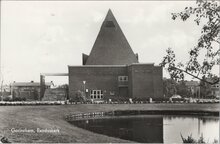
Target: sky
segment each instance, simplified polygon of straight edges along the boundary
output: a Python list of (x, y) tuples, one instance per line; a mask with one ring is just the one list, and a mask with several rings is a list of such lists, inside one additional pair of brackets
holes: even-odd
[[(115, 17), (134, 52), (139, 54), (139, 61), (145, 63), (155, 63), (156, 66), (161, 62), (167, 48), (171, 47), (175, 52), (178, 60), (184, 62), (188, 59), (188, 51), (195, 46), (200, 35), (201, 26), (197, 26), (192, 18), (185, 22), (178, 20), (171, 20), (171, 12), (180, 12), (187, 6), (195, 6), (196, 1), (1, 1), (1, 66), (2, 78), (6, 84), (14, 81), (19, 82), (26, 82), (34, 81), (39, 82), (40, 78), (40, 73), (68, 73), (68, 65), (82, 65), (82, 53), (89, 54), (108, 10), (111, 9)], [(68, 77), (47, 77), (46, 81), (53, 80), (55, 84), (59, 84), (68, 83)], [(168, 74), (164, 71), (163, 77), (168, 77)], [(218, 73), (218, 68), (214, 68), (214, 73)]]

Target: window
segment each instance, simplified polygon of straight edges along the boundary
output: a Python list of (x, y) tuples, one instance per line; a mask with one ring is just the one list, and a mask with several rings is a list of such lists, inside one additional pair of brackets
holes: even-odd
[(110, 27), (115, 27), (114, 22), (112, 21), (106, 21), (105, 23), (105, 27), (107, 27), (112, 28)]
[(118, 81), (121, 82), (127, 82), (128, 80), (128, 76), (118, 76)]
[(102, 99), (103, 97), (103, 91), (101, 90), (92, 90), (91, 89), (90, 94), (91, 99)]

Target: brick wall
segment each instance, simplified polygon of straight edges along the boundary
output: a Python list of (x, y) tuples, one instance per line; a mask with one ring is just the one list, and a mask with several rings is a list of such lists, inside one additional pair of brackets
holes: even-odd
[[(70, 66), (69, 69), (69, 90), (70, 98), (74, 98), (75, 97), (78, 90), (83, 91), (84, 91), (84, 86), (83, 81), (86, 81), (85, 85), (85, 89), (88, 89), (88, 92), (86, 94), (88, 98), (90, 94), (90, 90), (102, 90), (104, 99), (115, 97), (119, 95), (118, 90), (119, 92), (118, 83), (118, 76), (123, 75), (127, 75), (127, 67), (125, 66), (102, 66), (104, 67), (98, 66), (86, 66), (80, 67), (82, 66), (76, 67), (78, 66)], [(114, 93), (114, 95), (110, 95), (110, 93)]]
[(129, 81), (129, 87), (131, 90), (130, 95), (133, 97), (140, 98), (153, 97), (154, 95), (154, 80), (153, 73), (154, 68), (153, 64), (134, 64), (136, 65), (131, 65), (129, 69), (129, 77), (133, 78), (132, 79), (132, 81)]
[[(90, 95), (90, 90), (102, 90), (104, 99), (107, 99), (120, 96), (119, 89), (118, 76), (128, 76), (128, 93), (127, 97), (145, 98), (161, 97), (163, 96), (163, 91), (162, 72), (162, 68), (158, 66), (154, 66), (154, 64), (135, 64), (128, 66), (69, 66), (69, 92), (70, 98), (76, 97), (77, 91), (84, 91), (84, 86), (83, 81), (86, 81), (85, 85), (85, 89), (89, 91), (85, 93), (88, 99)], [(124, 90), (121, 89), (122, 92), (125, 93)]]
[(161, 66), (155, 66), (154, 69), (154, 97), (163, 97), (163, 71)]

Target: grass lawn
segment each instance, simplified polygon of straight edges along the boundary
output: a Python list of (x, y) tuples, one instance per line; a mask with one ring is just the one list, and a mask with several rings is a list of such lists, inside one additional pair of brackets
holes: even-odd
[[(218, 112), (220, 109), (220, 104), (119, 104), (80, 104), (78, 105), (68, 105), (46, 106), (0, 106), (0, 137), (4, 136), (8, 138), (10, 142), (25, 143), (49, 143), (64, 143), (71, 142), (73, 143), (78, 142), (82, 143), (87, 142), (92, 142), (94, 143), (99, 142), (103, 143), (104, 142), (130, 142), (125, 140), (120, 139), (106, 136), (87, 131), (76, 127), (72, 125), (65, 121), (64, 117), (69, 114), (79, 113), (100, 111), (123, 110), (183, 110), (206, 111), (213, 111)], [(36, 130), (37, 128), (42, 129), (57, 129), (60, 131), (52, 133), (53, 132), (42, 133), (38, 132), (34, 133), (22, 132), (12, 132), (12, 129), (31, 129)]]

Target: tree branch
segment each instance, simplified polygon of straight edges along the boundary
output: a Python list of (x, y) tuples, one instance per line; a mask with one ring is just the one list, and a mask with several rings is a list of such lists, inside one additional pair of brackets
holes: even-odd
[(173, 68), (188, 74), (189, 75), (200, 80), (201, 81), (205, 82), (212, 85), (217, 84), (219, 81), (219, 77), (218, 80), (214, 82), (210, 82), (201, 78), (190, 73), (185, 70), (180, 69), (180, 68), (175, 67), (171, 67)]

